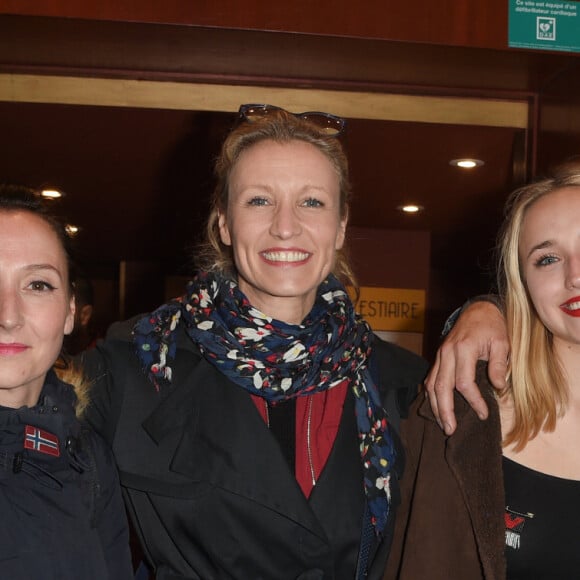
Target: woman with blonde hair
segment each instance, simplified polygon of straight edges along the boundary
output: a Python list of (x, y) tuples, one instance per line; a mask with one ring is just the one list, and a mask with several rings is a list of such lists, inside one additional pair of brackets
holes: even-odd
[(504, 301), (511, 352), (506, 390), (497, 396), (488, 380), (485, 365), (481, 363), (477, 372), (478, 384), (491, 412), (489, 421), (480, 422), (459, 395), (454, 398), (459, 427), (449, 438), (438, 427), (427, 403), (418, 400), (402, 431), (409, 461), (403, 482), (403, 506), (399, 515), (393, 550), (385, 578), (416, 579), (551, 579), (576, 577), (580, 568), (576, 523), (580, 515), (580, 452), (575, 442), (580, 439), (580, 208), (580, 166), (563, 169), (554, 176), (519, 189), (508, 200), (504, 225), (500, 234), (498, 278), (501, 297)]
[(86, 354), (85, 363), (95, 382), (89, 416), (92, 423), (113, 445), (129, 510), (145, 554), (158, 579), (346, 580), (381, 578), (388, 555), (398, 500), (398, 477), (403, 467), (403, 455), (393, 423), (405, 413), (427, 368), (422, 358), (378, 339), (356, 311), (344, 287), (354, 281), (344, 251), (350, 193), (347, 161), (338, 138), (345, 121), (327, 113), (293, 114), (269, 105), (242, 105), (238, 124), (226, 138), (216, 165), (217, 184), (207, 230), (207, 243), (197, 261), (204, 266), (188, 285), (183, 296), (142, 317), (112, 326), (105, 341)]

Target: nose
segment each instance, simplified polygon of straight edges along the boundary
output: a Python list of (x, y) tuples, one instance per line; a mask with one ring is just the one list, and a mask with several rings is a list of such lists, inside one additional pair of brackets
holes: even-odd
[(566, 287), (570, 289), (580, 289), (580, 256), (572, 258), (568, 260), (568, 265), (566, 273)]
[(272, 235), (281, 239), (288, 239), (299, 234), (302, 229), (302, 225), (296, 210), (291, 203), (285, 203), (283, 202), (278, 205), (273, 215), (270, 231)]
[(21, 299), (16, 290), (12, 288), (0, 288), (0, 328), (8, 330), (21, 326), (23, 320), (21, 303)]

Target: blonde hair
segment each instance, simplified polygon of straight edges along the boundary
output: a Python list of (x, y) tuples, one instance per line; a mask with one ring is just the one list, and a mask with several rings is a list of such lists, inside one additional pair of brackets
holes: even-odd
[(565, 411), (568, 401), (567, 385), (563, 370), (553, 348), (553, 336), (540, 319), (529, 296), (520, 259), (519, 244), (524, 220), (528, 209), (544, 196), (566, 187), (580, 187), (580, 165), (571, 166), (567, 165), (553, 177), (525, 186), (513, 192), (506, 203), (505, 220), (499, 238), (498, 285), (504, 304), (511, 351), (508, 373), (508, 388), (505, 395), (511, 395), (514, 403), (514, 426), (504, 439), (503, 445), (515, 444), (515, 450), (519, 451), (542, 430), (553, 431), (558, 417)]
[(90, 394), (91, 382), (84, 374), (81, 368), (72, 362), (64, 366), (55, 365), (54, 370), (60, 380), (65, 383), (74, 390), (77, 398), (75, 409), (75, 413), (78, 418), (82, 418), (87, 407), (90, 401)]
[[(333, 165), (339, 180), (340, 203), (340, 216), (343, 220), (348, 217), (351, 192), (347, 159), (341, 144), (337, 138), (325, 135), (313, 124), (282, 110), (278, 110), (265, 117), (251, 122), (243, 122), (233, 129), (225, 140), (215, 165), (215, 172), (217, 183), (212, 196), (209, 216), (206, 228), (206, 241), (198, 248), (197, 259), (202, 269), (219, 272), (235, 277), (236, 273), (231, 247), (224, 245), (221, 240), (218, 221), (219, 214), (226, 211), (229, 194), (229, 179), (233, 169), (243, 152), (262, 141), (269, 140), (279, 143), (288, 143), (294, 141), (303, 141), (316, 147)], [(345, 284), (357, 288), (356, 280), (348, 259), (346, 249), (344, 248), (337, 252), (333, 273)]]

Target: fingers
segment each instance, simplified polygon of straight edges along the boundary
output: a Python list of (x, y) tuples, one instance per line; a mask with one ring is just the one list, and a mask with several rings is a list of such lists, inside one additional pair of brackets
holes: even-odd
[[(455, 386), (457, 390), (466, 400), (476, 413), (481, 420), (486, 419), (488, 415), (488, 408), (481, 394), (475, 379), (476, 368), (478, 357), (478, 351), (466, 346), (461, 350), (462, 356), (456, 356), (457, 360), (455, 378)], [(462, 347), (459, 344), (458, 349)]]
[(441, 424), (439, 409), (437, 403), (437, 398), (434, 391), (437, 374), (439, 369), (440, 361), (439, 353), (437, 353), (436, 360), (424, 382), (425, 390), (425, 394), (429, 399), (430, 405), (433, 413), (440, 427), (443, 429), (442, 422)]
[[(486, 419), (488, 415), (488, 408), (481, 394), (475, 379), (476, 366), (480, 350), (475, 344), (469, 341), (459, 339), (446, 341), (437, 352), (436, 361), (426, 378), (425, 385), (431, 407), (438, 423), (448, 436), (453, 434), (457, 426), (454, 410), (454, 392), (455, 388), (463, 396), (476, 413), (480, 419)], [(502, 376), (502, 367), (500, 361), (503, 352), (499, 349), (496, 354), (497, 368), (497, 377)]]
[(454, 349), (449, 347), (450, 346), (444, 343), (437, 353), (435, 362), (426, 379), (425, 384), (431, 407), (439, 425), (444, 430), (447, 435), (451, 435), (455, 431), (456, 425), (454, 410), (454, 397), (453, 393), (455, 386), (455, 372)]
[(507, 341), (497, 340), (492, 343), (490, 347), (490, 353), (488, 367), (488, 375), (489, 379), (495, 388), (500, 391), (504, 390), (507, 385), (506, 380), (509, 355), (509, 345)]
[(496, 306), (488, 301), (475, 301), (465, 309), (449, 333), (437, 353), (435, 362), (425, 382), (426, 390), (435, 416), (447, 435), (451, 435), (456, 429), (456, 420), (454, 412), (454, 388), (462, 395), (482, 420), (488, 417), (488, 408), (475, 381), (477, 363), (478, 359), (489, 360), (488, 374), (493, 385), (499, 389), (505, 388), (508, 351), (508, 343), (507, 332), (503, 315)]

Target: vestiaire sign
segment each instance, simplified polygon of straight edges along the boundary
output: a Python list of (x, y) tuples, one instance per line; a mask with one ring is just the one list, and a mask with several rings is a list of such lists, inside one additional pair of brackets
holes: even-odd
[(359, 300), (356, 305), (358, 311), (369, 324), (374, 331), (424, 332), (425, 303), (425, 290), (367, 287), (361, 287)]
[(557, 51), (580, 52), (580, 2), (574, 1), (509, 0), (509, 46), (513, 47)]

